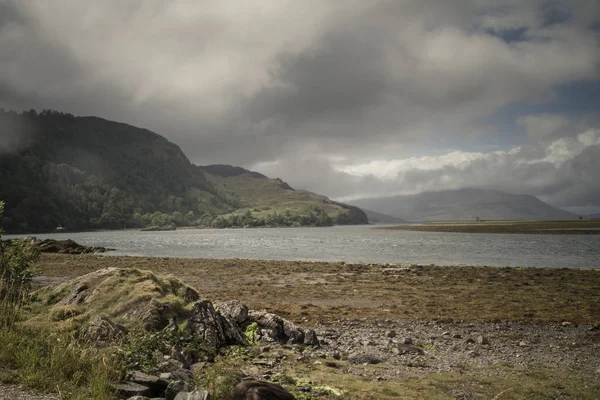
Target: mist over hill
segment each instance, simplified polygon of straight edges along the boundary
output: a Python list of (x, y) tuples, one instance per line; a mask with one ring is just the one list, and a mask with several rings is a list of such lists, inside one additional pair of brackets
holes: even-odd
[(545, 220), (574, 219), (578, 216), (564, 210), (556, 208), (531, 195), (507, 193), (495, 190), (468, 188), (463, 189), (427, 192), (413, 195), (404, 195), (357, 200), (352, 203), (359, 207), (368, 209), (416, 222), (435, 221), (451, 221), (474, 220), (478, 218), (482, 220)]

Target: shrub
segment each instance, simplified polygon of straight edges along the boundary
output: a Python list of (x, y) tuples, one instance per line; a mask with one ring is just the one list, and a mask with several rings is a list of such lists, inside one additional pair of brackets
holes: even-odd
[[(31, 264), (39, 259), (39, 252), (34, 247), (31, 240), (18, 240), (2, 241), (2, 231), (0, 228), (0, 328), (11, 328), (17, 320), (21, 308), (28, 299), (31, 287), (32, 278), (35, 274), (36, 270)], [(0, 217), (1, 219), (4, 207), (4, 203), (0, 201)]]

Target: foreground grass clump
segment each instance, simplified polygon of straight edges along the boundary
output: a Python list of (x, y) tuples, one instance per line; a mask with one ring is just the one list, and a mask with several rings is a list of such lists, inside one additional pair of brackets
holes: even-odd
[(94, 317), (106, 317), (119, 324), (126, 326), (128, 330), (143, 329), (149, 331), (163, 328), (173, 319), (179, 322), (188, 314), (193, 303), (199, 297), (196, 292), (176, 278), (158, 277), (153, 273), (133, 268), (118, 269), (114, 268), (106, 268), (84, 276), (63, 283), (56, 286), (43, 288), (36, 292), (34, 301), (29, 308), (30, 323), (42, 326), (52, 326), (59, 329), (75, 330), (85, 326)]
[(66, 333), (54, 334), (44, 329), (20, 326), (16, 326), (11, 329), (0, 330), (0, 382), (5, 383), (15, 383), (34, 389), (59, 393), (62, 399), (91, 399), (106, 400), (115, 398), (114, 387), (124, 373), (124, 367), (119, 358), (111, 349), (97, 350), (90, 347), (83, 347), (70, 335)]

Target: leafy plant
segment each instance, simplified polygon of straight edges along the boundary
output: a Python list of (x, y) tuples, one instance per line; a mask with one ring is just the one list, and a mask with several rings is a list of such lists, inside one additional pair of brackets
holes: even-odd
[[(2, 241), (2, 230), (0, 227), (0, 328), (4, 327), (11, 328), (17, 320), (20, 310), (27, 300), (30, 292), (32, 279), (37, 271), (31, 264), (39, 259), (39, 253), (36, 248), (32, 245), (32, 240), (18, 240)], [(4, 202), (0, 202), (0, 219), (4, 209)]]

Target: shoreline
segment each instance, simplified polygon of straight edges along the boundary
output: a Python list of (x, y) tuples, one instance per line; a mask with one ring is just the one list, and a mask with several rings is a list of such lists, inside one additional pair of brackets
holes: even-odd
[(373, 228), (383, 230), (397, 230), (427, 232), (452, 233), (475, 234), (515, 234), (538, 235), (600, 235), (600, 220), (583, 220), (579, 221), (492, 221), (488, 222), (484, 221), (476, 222), (436, 222), (416, 224), (379, 227)]

